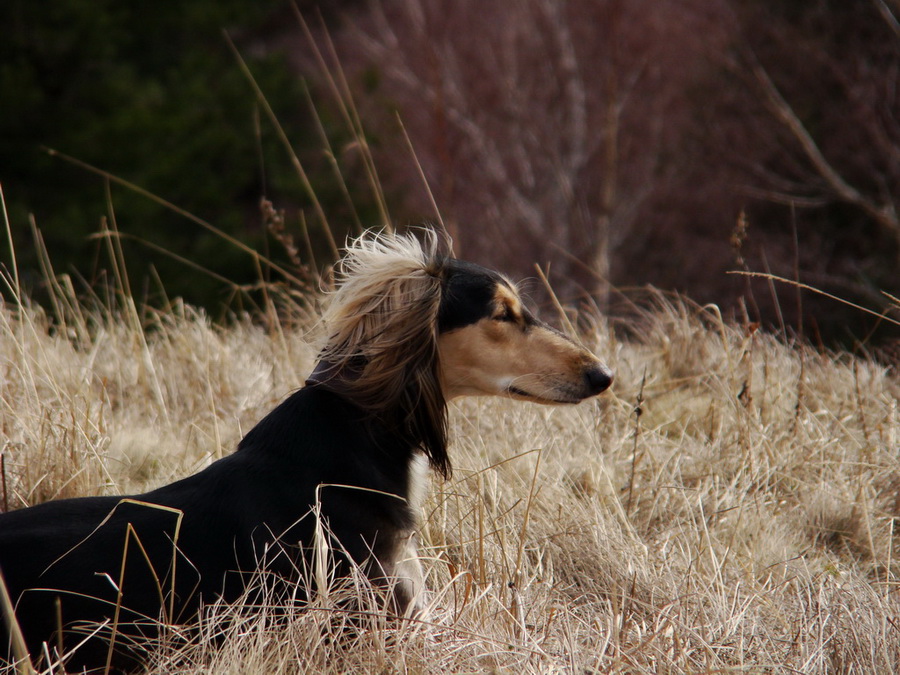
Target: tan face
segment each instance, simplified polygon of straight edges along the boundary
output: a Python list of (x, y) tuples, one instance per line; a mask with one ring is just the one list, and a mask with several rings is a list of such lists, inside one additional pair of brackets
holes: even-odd
[(498, 281), (495, 290), (490, 314), (474, 323), (443, 333), (438, 340), (443, 391), (447, 399), (465, 395), (505, 395), (541, 403), (575, 403), (600, 393), (610, 385), (613, 375), (593, 354), (538, 320), (525, 309), (517, 293), (510, 287)]

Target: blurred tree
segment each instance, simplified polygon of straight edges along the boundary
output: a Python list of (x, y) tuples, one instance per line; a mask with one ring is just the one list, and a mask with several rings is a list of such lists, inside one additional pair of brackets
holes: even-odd
[[(26, 274), (35, 267), (27, 216), (33, 213), (58, 271), (74, 269), (91, 278), (102, 243), (90, 238), (108, 211), (104, 180), (45, 152), (47, 146), (134, 183), (260, 248), (264, 243), (258, 206), (260, 195), (278, 193), (300, 206), (305, 203), (285, 153), (264, 119), (260, 124), (256, 98), (222, 35), (225, 29), (235, 40), (295, 144), (308, 146), (314, 136), (303, 128), (301, 81), (268, 35), (283, 35), (286, 18), (296, 25), (285, 0), (186, 0), (178, 3), (118, 2), (111, 0), (57, 0), (49, 3), (9, 0), (0, 4), (0, 178), (5, 192), (21, 267)], [(257, 280), (258, 274), (249, 256), (146, 198), (114, 186), (112, 204), (120, 229), (189, 259), (239, 284)], [(157, 267), (170, 295), (181, 295), (191, 302), (213, 306), (225, 298), (220, 284), (144, 247), (126, 243), (126, 259), (135, 282), (147, 279), (150, 263)]]
[[(643, 203), (668, 173), (679, 168), (674, 151), (686, 122), (683, 93), (706, 67), (705, 55), (725, 41), (717, 22), (722, 5), (708, 9), (705, 0), (659, 3), (648, 0), (525, 0), (515, 3), (485, 3), (474, 0), (399, 0), (380, 4), (341, 39), (342, 52), (351, 62), (369, 64), (363, 78), (374, 88), (367, 116), (376, 120), (378, 104), (398, 109), (461, 252), (521, 277), (535, 276), (534, 263), (548, 267), (554, 288), (567, 303), (591, 296), (604, 306), (622, 246), (647, 228), (639, 217)], [(404, 182), (410, 195), (423, 194), (414, 174), (390, 153), (382, 153), (389, 175)], [(427, 203), (410, 205), (429, 216)]]
[[(798, 273), (803, 281), (878, 310), (890, 304), (882, 291), (897, 294), (900, 288), (896, 267), (900, 256), (900, 222), (895, 205), (900, 192), (900, 101), (896, 93), (900, 68), (900, 26), (897, 21), (899, 5), (882, 0), (783, 2), (775, 0), (732, 0), (739, 30), (730, 53), (724, 54), (719, 93), (711, 99), (707, 114), (719, 118), (707, 140), (716, 164), (722, 166), (748, 212), (757, 239), (748, 257), (751, 267), (791, 278)], [(809, 296), (804, 313), (834, 338), (864, 337), (872, 327), (859, 313)], [(793, 324), (797, 326), (796, 309), (789, 301)]]
[[(566, 302), (587, 296), (604, 302), (611, 287), (652, 284), (729, 308), (746, 301), (752, 316), (773, 325), (799, 326), (799, 311), (815, 317), (824, 335), (843, 340), (868, 333), (867, 318), (811, 296), (800, 310), (794, 290), (725, 274), (739, 267), (731, 241), (739, 213), (746, 212), (749, 236), (741, 253), (750, 269), (802, 280), (876, 309), (886, 303), (881, 289), (897, 295), (898, 222), (894, 204), (900, 182), (897, 76), (900, 71), (900, 25), (896, 0), (784, 2), (780, 0), (679, 0), (661, 3), (644, 0), (525, 0), (515, 3), (486, 3), (469, 0), (393, 0), (375, 4), (338, 37), (340, 51), (368, 95), (366, 120), (378, 120), (378, 109), (391, 111), (376, 128), (387, 131), (400, 113), (443, 214), (464, 255), (522, 276), (534, 275), (534, 263), (549, 266), (553, 286)], [(386, 182), (403, 188), (409, 212), (434, 217), (413, 165), (395, 149), (404, 142), (398, 135), (381, 152)]]

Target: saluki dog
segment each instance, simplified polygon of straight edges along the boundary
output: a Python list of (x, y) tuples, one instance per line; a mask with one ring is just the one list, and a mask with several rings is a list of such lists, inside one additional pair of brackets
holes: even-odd
[(324, 317), (328, 340), (307, 383), (268, 414), (241, 440), (236, 451), (192, 476), (141, 495), (88, 497), (53, 501), (0, 515), (0, 564), (27, 650), (36, 659), (42, 654), (68, 658), (67, 667), (103, 670), (109, 654), (120, 667), (131, 668), (141, 663), (141, 644), (157, 636), (160, 625), (188, 623), (204, 604), (238, 600), (261, 565), (295, 594), (302, 570), (311, 570), (323, 530), (339, 575), (357, 564), (377, 587), (383, 587), (394, 614), (411, 617), (422, 607), (423, 573), (415, 552), (418, 487), (426, 462), (442, 476), (449, 477), (447, 400), (466, 395), (497, 395), (541, 403), (574, 404), (608, 389), (613, 375), (592, 353), (536, 318), (522, 303), (516, 288), (500, 274), (442, 253), (449, 244), (427, 229), (418, 235), (370, 234), (351, 242), (337, 269), (338, 284)]

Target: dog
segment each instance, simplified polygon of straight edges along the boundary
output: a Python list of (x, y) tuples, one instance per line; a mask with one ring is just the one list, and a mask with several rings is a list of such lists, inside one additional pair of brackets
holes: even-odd
[[(589, 351), (541, 321), (525, 307), (515, 286), (498, 273), (440, 252), (449, 244), (430, 229), (418, 234), (369, 234), (352, 241), (337, 268), (337, 288), (323, 317), (328, 340), (307, 383), (262, 419), (240, 442), (236, 451), (196, 474), (141, 495), (88, 497), (53, 501), (0, 515), (0, 567), (28, 653), (66, 659), (66, 667), (94, 672), (140, 665), (143, 644), (157, 637), (161, 626), (190, 622), (204, 604), (238, 599), (261, 567), (289, 586), (315, 565), (317, 542), (327, 541), (338, 576), (356, 564), (389, 598), (391, 611), (407, 618), (423, 610), (424, 575), (416, 554), (417, 502), (427, 465), (449, 478), (447, 402), (455, 397), (495, 395), (548, 404), (573, 404), (601, 393), (611, 385), (613, 374)], [(7, 619), (7, 644), (11, 643), (12, 626)]]

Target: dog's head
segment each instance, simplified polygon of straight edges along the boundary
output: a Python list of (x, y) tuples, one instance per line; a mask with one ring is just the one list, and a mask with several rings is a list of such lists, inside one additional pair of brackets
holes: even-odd
[(446, 264), (438, 323), (438, 346), (442, 389), (446, 398), (467, 395), (505, 395), (541, 403), (575, 403), (603, 392), (612, 384), (612, 373), (597, 357), (568, 337), (539, 320), (525, 307), (515, 287), (500, 274), (474, 264), (450, 259)]
[(330, 338), (309, 381), (332, 389), (423, 448), (435, 468), (447, 476), (451, 467), (446, 452), (446, 399), (466, 395), (502, 395), (543, 403), (575, 403), (600, 393), (610, 386), (613, 375), (591, 352), (539, 320), (524, 305), (514, 286), (501, 275), (481, 266), (459, 261), (441, 252), (441, 239), (427, 229), (420, 240), (411, 235), (367, 235), (352, 242), (338, 267), (338, 285), (324, 318)]

